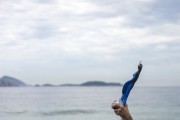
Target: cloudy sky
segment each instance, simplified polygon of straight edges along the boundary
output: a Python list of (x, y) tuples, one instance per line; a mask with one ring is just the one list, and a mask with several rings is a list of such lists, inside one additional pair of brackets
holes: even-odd
[(123, 83), (127, 80), (131, 79), (133, 74), (137, 69), (138, 62), (142, 59), (144, 67), (137, 86), (155, 86), (180, 85), (180, 11), (180, 0), (4, 0), (0, 2), (0, 76), (7, 75), (20, 79), (29, 84), (35, 84), (50, 83), (54, 84), (71, 83), (81, 83), (90, 80), (102, 80), (108, 82), (119, 82)]

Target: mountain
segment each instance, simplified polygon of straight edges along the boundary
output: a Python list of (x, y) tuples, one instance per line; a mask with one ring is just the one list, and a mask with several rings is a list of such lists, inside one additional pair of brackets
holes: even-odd
[(61, 86), (80, 86), (77, 84), (60, 84), (62, 85), (58, 85)]
[(118, 83), (108, 83), (101, 81), (90, 81), (80, 84), (80, 86), (122, 86), (122, 84)]
[[(67, 84), (55, 85), (47, 83), (46, 84), (38, 85), (40, 84), (33, 85), (36, 87), (56, 87), (60, 86), (59, 87), (63, 86), (67, 86), (71, 87), (76, 86), (122, 86), (122, 84), (118, 83), (109, 82), (109, 83), (101, 81), (89, 81), (85, 82), (81, 84)], [(0, 78), (0, 87), (19, 87), (26, 86), (30, 86), (32, 85), (28, 85), (22, 81), (12, 77), (8, 76), (2, 76), (4, 77)]]
[(4, 77), (0, 78), (0, 87), (14, 87), (17, 86), (15, 87), (19, 86), (17, 87), (23, 86), (27, 86), (25, 83), (15, 78), (8, 76), (2, 76)]
[(52, 84), (47, 83), (42, 85), (44, 87), (52, 87), (57, 86)]
[(85, 82), (81, 84), (67, 84), (55, 85), (47, 83), (42, 85), (35, 85), (35, 87), (59, 87), (57, 86), (62, 87), (66, 86), (70, 87), (81, 86), (79, 87), (84, 86), (121, 86), (123, 85), (119, 83), (115, 83), (111, 82), (109, 83), (101, 81), (89, 81)]

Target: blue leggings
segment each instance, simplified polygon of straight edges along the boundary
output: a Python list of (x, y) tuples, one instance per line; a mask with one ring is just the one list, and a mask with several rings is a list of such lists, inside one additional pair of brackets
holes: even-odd
[(133, 78), (125, 83), (122, 90), (122, 95), (119, 101), (120, 101), (121, 104), (125, 105), (128, 98), (130, 92), (138, 78), (140, 74), (141, 70), (140, 68), (136, 73), (133, 74)]

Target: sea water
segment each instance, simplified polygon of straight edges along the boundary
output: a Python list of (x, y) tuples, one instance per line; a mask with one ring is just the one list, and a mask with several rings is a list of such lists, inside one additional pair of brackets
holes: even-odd
[[(111, 108), (111, 104), (114, 100), (119, 98), (121, 95), (121, 87), (13, 87), (11, 88), (0, 88), (0, 119), (3, 120), (119, 120), (120, 118), (116, 116)], [(127, 102), (131, 113), (134, 119), (135, 120), (180, 120), (180, 87), (135, 87), (131, 93)]]

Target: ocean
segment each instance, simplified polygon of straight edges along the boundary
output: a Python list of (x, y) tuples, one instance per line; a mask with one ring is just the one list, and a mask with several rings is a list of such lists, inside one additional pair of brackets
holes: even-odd
[[(111, 103), (121, 95), (121, 87), (12, 87), (6, 88), (0, 88), (0, 119), (3, 120), (117, 120), (121, 119), (117, 116), (115, 114), (111, 108)], [(180, 120), (180, 87), (135, 87), (131, 92), (129, 98), (127, 102), (129, 107), (130, 112), (135, 120)]]

